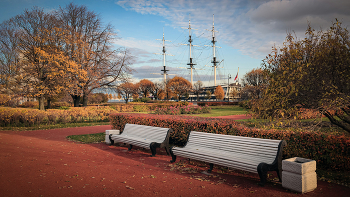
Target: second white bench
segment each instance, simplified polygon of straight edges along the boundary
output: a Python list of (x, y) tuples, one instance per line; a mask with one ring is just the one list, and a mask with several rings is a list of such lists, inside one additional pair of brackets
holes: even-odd
[(133, 145), (148, 149), (151, 149), (152, 155), (150, 156), (156, 156), (156, 148), (164, 148), (169, 155), (169, 140), (172, 129), (166, 128), (157, 127), (141, 125), (133, 124), (126, 124), (121, 134), (114, 134), (108, 135), (112, 145), (117, 142), (129, 144), (128, 150), (131, 150)]
[(266, 182), (268, 171), (276, 171), (281, 182), (282, 170), (282, 148), (288, 144), (283, 140), (276, 140), (256, 138), (237, 136), (191, 131), (186, 144), (184, 147), (173, 147), (169, 150), (172, 157), (171, 163), (176, 161), (176, 156), (179, 156), (209, 163), (210, 165), (209, 174), (213, 168), (213, 164), (251, 172), (258, 173), (261, 181), (259, 184), (263, 186)]

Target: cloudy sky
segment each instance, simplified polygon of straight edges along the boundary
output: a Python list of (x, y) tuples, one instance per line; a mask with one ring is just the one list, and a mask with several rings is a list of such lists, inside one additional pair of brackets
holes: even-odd
[(163, 64), (163, 57), (154, 53), (161, 53), (162, 43), (158, 39), (162, 39), (163, 31), (165, 36), (167, 53), (174, 56), (166, 56), (166, 64), (170, 78), (177, 75), (190, 80), (190, 70), (186, 68), (189, 61), (189, 47), (182, 44), (188, 44), (188, 32), (189, 19), (191, 22), (193, 44), (199, 46), (193, 47), (192, 54), (195, 63), (194, 82), (201, 80), (207, 85), (214, 85), (214, 73), (211, 61), (213, 52), (211, 45), (212, 29), (214, 15), (217, 45), (221, 47), (216, 49), (216, 57), (221, 62), (217, 70), (217, 84), (227, 84), (227, 77), (230, 73), (233, 79), (236, 75), (239, 67), (239, 78), (252, 69), (260, 67), (262, 61), (271, 51), (272, 45), (281, 46), (288, 32), (295, 32), (298, 37), (302, 38), (309, 22), (314, 29), (327, 29), (337, 19), (342, 22), (344, 27), (350, 27), (350, 1), (346, 0), (214, 0), (89, 0), (0, 0), (0, 22), (22, 13), (25, 8), (29, 9), (36, 5), (49, 12), (72, 2), (79, 5), (84, 5), (101, 16), (103, 22), (112, 24), (120, 39), (115, 42), (116, 47), (127, 47), (135, 57), (133, 78), (137, 81), (146, 78), (155, 81), (162, 81), (164, 76), (160, 75)]

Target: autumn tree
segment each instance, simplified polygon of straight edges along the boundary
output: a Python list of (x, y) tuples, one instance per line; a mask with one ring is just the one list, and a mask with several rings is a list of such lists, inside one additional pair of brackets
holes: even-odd
[(166, 98), (166, 92), (162, 89), (161, 88), (158, 92), (157, 97), (158, 99), (163, 100)]
[(181, 99), (181, 96), (185, 93), (192, 89), (192, 87), (191, 83), (187, 80), (181, 77), (177, 76), (175, 76), (175, 77), (169, 80), (167, 84), (167, 88), (169, 88), (174, 94), (176, 98), (177, 99)]
[(109, 98), (109, 94), (99, 93), (93, 93), (89, 95), (90, 99), (89, 97), (89, 103), (99, 104), (102, 103), (106, 103), (110, 97)]
[(214, 94), (217, 100), (223, 100), (223, 99), (225, 95), (224, 90), (220, 85), (218, 86), (217, 86), (214, 92)]
[(285, 42), (283, 46), (280, 50), (274, 49), (272, 53), (264, 60), (264, 69), (269, 78), (269, 84), (263, 96), (256, 105), (254, 109), (261, 117), (287, 117), (293, 115), (295, 110), (299, 106), (305, 108), (318, 110), (330, 120), (330, 122), (350, 132), (350, 46), (350, 41), (348, 29), (342, 27), (340, 22), (336, 21), (327, 31), (321, 31), (316, 32), (309, 26), (306, 32), (306, 37), (302, 40), (297, 40), (292, 34), (288, 34)]
[(139, 83), (139, 87), (143, 97), (145, 98), (149, 96), (150, 93), (152, 93), (155, 87), (154, 83), (151, 81), (147, 79), (142, 79)]
[(199, 95), (203, 86), (203, 83), (200, 81), (196, 81), (198, 82), (194, 83), (193, 88), (194, 94), (198, 95), (197, 96), (197, 101), (199, 101)]
[(60, 24), (56, 17), (50, 13), (46, 13), (41, 9), (35, 7), (31, 10), (25, 10), (24, 13), (15, 17), (10, 20), (11, 22), (18, 32), (17, 43), (18, 41), (17, 51), (20, 61), (16, 62), (20, 67), (22, 86), (26, 86), (26, 94), (37, 97), (39, 101), (39, 109), (44, 110), (44, 98), (51, 98), (60, 94), (65, 90), (69, 89), (77, 77), (81, 77), (87, 74), (83, 71), (79, 70), (76, 63), (70, 60), (62, 50), (64, 39), (65, 30), (60, 28), (59, 29)]
[(131, 98), (133, 94), (137, 93), (139, 86), (138, 88), (138, 84), (136, 84), (129, 82), (125, 82), (117, 86), (116, 90), (118, 93), (118, 94), (123, 96), (123, 97), (127, 104), (130, 98)]
[(133, 92), (132, 97), (134, 101), (134, 102), (139, 98), (139, 94), (138, 93), (134, 93)]
[(0, 26), (0, 93), (4, 93), (10, 95), (14, 94), (19, 93), (20, 89), (18, 81), (20, 80), (20, 63), (19, 65), (20, 57), (18, 47), (18, 38), (19, 34), (18, 30), (11, 21), (4, 21)]
[(208, 90), (204, 93), (207, 93), (205, 95), (205, 99), (210, 99), (212, 94), (210, 90)]
[(82, 79), (79, 84), (76, 84), (76, 87), (71, 89), (70, 93), (74, 101), (74, 106), (78, 106), (80, 97), (83, 97), (83, 105), (86, 106), (87, 104), (88, 95), (94, 90), (103, 87), (112, 86), (118, 80), (124, 79), (126, 74), (131, 72), (130, 65), (132, 61), (132, 58), (127, 50), (123, 49), (114, 50), (113, 46), (116, 36), (111, 25), (104, 25), (97, 14), (88, 10), (86, 6), (80, 6), (70, 3), (65, 8), (61, 8), (55, 13), (61, 22), (63, 28), (67, 30), (66, 41), (64, 50), (72, 61), (76, 62), (87, 74), (86, 79)]
[[(156, 100), (160, 99), (159, 96), (161, 90), (164, 90), (164, 83), (155, 82), (153, 88), (151, 89), (151, 93)], [(164, 99), (163, 97), (161, 100)]]
[(259, 69), (254, 69), (249, 72), (245, 74), (242, 80), (243, 88), (241, 92), (241, 98), (246, 99), (256, 99), (261, 98), (263, 92), (267, 85), (268, 81), (265, 75), (264, 74), (262, 69), (258, 68)]

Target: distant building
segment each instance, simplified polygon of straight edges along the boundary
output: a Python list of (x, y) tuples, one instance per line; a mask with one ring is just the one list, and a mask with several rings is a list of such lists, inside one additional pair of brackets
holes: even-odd
[[(236, 83), (231, 83), (229, 86), (229, 87), (226, 85), (221, 85), (221, 86), (224, 90), (225, 95), (224, 100), (225, 101), (239, 101), (241, 97), (240, 96), (240, 92), (242, 88), (241, 83), (240, 85), (237, 81)], [(214, 93), (215, 90), (217, 86), (207, 86), (209, 87), (205, 87), (201, 88), (198, 97), (199, 97), (199, 101), (216, 101), (216, 99)], [(197, 101), (197, 95), (192, 92), (190, 94), (189, 100), (192, 101)], [(211, 93), (210, 98), (207, 98), (207, 91), (210, 91)], [(232, 94), (234, 92), (236, 93), (233, 97)], [(228, 93), (227, 89), (229, 89), (229, 91), (231, 94)]]

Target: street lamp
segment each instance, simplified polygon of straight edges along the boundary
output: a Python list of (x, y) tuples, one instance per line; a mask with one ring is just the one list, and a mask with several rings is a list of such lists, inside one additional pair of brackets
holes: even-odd
[(228, 85), (227, 89), (228, 93), (228, 103), (230, 99), (229, 83), (230, 78), (231, 80), (231, 74), (228, 74)]

